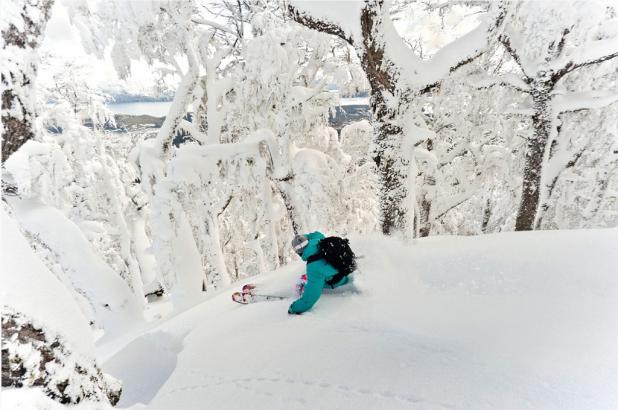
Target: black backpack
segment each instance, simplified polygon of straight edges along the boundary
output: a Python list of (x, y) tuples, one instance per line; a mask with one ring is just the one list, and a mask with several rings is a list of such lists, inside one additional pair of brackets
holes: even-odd
[(336, 284), (351, 273), (356, 270), (356, 257), (349, 245), (349, 239), (332, 236), (320, 240), (317, 245), (319, 251), (307, 259), (307, 264), (321, 259), (325, 259), (327, 263), (334, 267), (338, 271), (326, 284), (332, 288)]

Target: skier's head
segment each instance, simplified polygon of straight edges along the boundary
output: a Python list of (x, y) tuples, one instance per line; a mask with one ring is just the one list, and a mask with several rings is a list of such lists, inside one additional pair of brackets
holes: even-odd
[(308, 244), (308, 239), (303, 235), (297, 235), (293, 238), (292, 242), (292, 246), (295, 252), (300, 256), (301, 256), (305, 248)]

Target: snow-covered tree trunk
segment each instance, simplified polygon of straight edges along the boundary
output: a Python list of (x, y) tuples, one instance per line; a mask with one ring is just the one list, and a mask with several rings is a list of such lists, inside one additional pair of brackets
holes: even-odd
[(160, 154), (163, 160), (167, 156), (178, 127), (186, 113), (186, 109), (190, 102), (192, 92), (198, 81), (199, 68), (197, 64), (195, 56), (192, 50), (187, 45), (187, 57), (189, 66), (181, 81), (176, 92), (171, 106), (157, 135), (157, 139), (161, 150)]
[(416, 199), (411, 197), (416, 194), (415, 179), (409, 175), (416, 146), (404, 141), (403, 118), (414, 95), (426, 92), (437, 86), (450, 73), (472, 61), (483, 53), (487, 45), (488, 33), (497, 29), (505, 18), (504, 9), (496, 6), (495, 21), (486, 20), (473, 30), (449, 45), (431, 61), (424, 61), (414, 53), (396, 31), (390, 16), (391, 2), (383, 0), (367, 0), (359, 15), (360, 33), (355, 34), (347, 33), (335, 23), (315, 18), (308, 13), (297, 9), (293, 4), (287, 8), (294, 20), (310, 28), (337, 36), (345, 40), (356, 50), (370, 85), (374, 132), (374, 150), (373, 155), (379, 179), (379, 192), (382, 230), (384, 234), (391, 234), (397, 231), (407, 234), (413, 231), (414, 215)]
[(516, 231), (533, 230), (539, 206), (544, 158), (552, 128), (552, 112), (550, 91), (552, 87), (544, 82), (532, 84), (531, 92), (533, 103), (533, 113), (532, 118), (533, 132), (526, 143), (523, 175), (522, 192), (515, 224)]
[[(218, 286), (224, 287), (230, 284), (230, 277), (225, 262), (220, 235), (219, 222), (218, 220), (220, 213), (215, 214), (210, 211), (206, 216), (206, 233), (205, 244), (210, 248), (207, 253), (209, 257), (210, 262), (213, 266), (218, 278)], [(214, 281), (215, 278), (208, 278)]]
[(2, 163), (26, 142), (34, 137), (33, 122), (36, 111), (34, 93), (34, 87), (38, 66), (37, 49), (41, 41), (46, 24), (49, 19), (53, 0), (21, 0), (14, 4), (7, 4), (12, 10), (8, 10), (9, 16), (12, 11), (19, 14), (16, 21), (9, 20), (8, 27), (0, 27), (0, 36), (2, 40), (1, 49), (3, 65), (0, 76), (1, 95), (2, 147)]
[[(510, 35), (507, 30), (498, 36), (498, 40), (520, 69), (523, 86), (520, 90), (530, 95), (532, 102), (532, 133), (525, 144), (523, 178), (520, 201), (515, 224), (515, 231), (533, 230), (539, 226), (539, 215), (543, 208), (547, 207), (546, 201), (555, 182), (553, 177), (547, 174), (551, 164), (553, 151), (561, 150), (565, 141), (558, 141), (555, 126), (555, 117), (561, 110), (555, 113), (553, 105), (556, 101), (556, 87), (565, 76), (584, 67), (593, 66), (618, 57), (615, 44), (615, 39), (603, 38), (591, 44), (580, 45), (576, 48), (568, 42), (573, 27), (561, 31), (558, 39), (550, 42), (543, 59), (537, 59), (533, 65), (526, 53), (528, 50), (518, 37), (522, 34)], [(587, 108), (590, 104), (600, 106), (592, 99), (575, 98), (575, 105), (582, 109)], [(603, 100), (606, 104), (616, 101), (614, 97)], [(570, 54), (565, 51), (569, 48)]]
[(407, 177), (407, 168), (403, 161), (401, 153), (403, 133), (401, 128), (397, 123), (397, 114), (400, 110), (400, 105), (395, 106), (387, 104), (387, 97), (395, 95), (395, 84), (393, 66), (384, 60), (384, 52), (383, 39), (376, 35), (380, 23), (378, 9), (384, 3), (379, 1), (374, 4), (368, 3), (361, 13), (361, 24), (363, 39), (363, 46), (361, 62), (370, 84), (371, 90), (371, 105), (374, 121), (374, 159), (380, 180), (380, 186), (379, 190), (382, 230), (384, 234), (389, 234), (396, 230), (405, 230), (409, 211), (405, 206), (405, 200), (408, 194), (406, 185)]
[(360, 21), (363, 40), (358, 45), (339, 27), (316, 19), (289, 6), (290, 13), (296, 21), (312, 29), (339, 36), (354, 46), (359, 56), (371, 88), (371, 105), (374, 128), (374, 158), (380, 180), (379, 192), (382, 230), (384, 234), (390, 234), (397, 230), (404, 230), (407, 222), (405, 200), (407, 196), (406, 183), (406, 167), (401, 158), (402, 130), (397, 123), (396, 118), (399, 107), (387, 104), (388, 95), (392, 96), (395, 92), (394, 66), (384, 59), (384, 41), (378, 34), (380, 29), (381, 9), (385, 4), (382, 0), (367, 1), (361, 12)]

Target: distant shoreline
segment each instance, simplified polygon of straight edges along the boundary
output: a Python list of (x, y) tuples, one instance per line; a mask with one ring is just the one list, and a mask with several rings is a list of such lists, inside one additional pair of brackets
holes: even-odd
[[(133, 130), (147, 128), (157, 128), (161, 127), (172, 103), (171, 101), (141, 101), (139, 102), (124, 102), (120, 103), (116, 102), (107, 104), (107, 108), (111, 111), (115, 118), (116, 126), (109, 126), (108, 129), (117, 131), (124, 130)], [(339, 105), (329, 114), (329, 125), (334, 128), (339, 132), (345, 125), (354, 122), (371, 119), (371, 111), (369, 105), (369, 99), (366, 97), (356, 97), (352, 98), (342, 98)]]
[[(172, 103), (172, 100), (156, 100), (148, 101), (143, 99), (139, 101), (115, 101), (107, 104), (107, 108), (115, 115), (125, 115), (138, 116), (145, 115), (157, 117), (165, 117), (167, 114)], [(346, 107), (344, 110), (348, 109), (347, 107), (365, 107), (369, 105), (369, 97), (353, 97), (349, 98), (340, 98), (340, 107)]]
[(172, 101), (140, 101), (138, 102), (115, 102), (107, 104), (107, 108), (115, 115), (126, 115), (137, 116), (146, 115), (156, 117), (165, 117), (167, 114), (172, 103)]

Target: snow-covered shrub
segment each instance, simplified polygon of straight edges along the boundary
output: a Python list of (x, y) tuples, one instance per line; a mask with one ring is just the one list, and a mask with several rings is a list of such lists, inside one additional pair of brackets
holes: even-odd
[(7, 162), (7, 169), (12, 173), (22, 197), (38, 199), (57, 208), (78, 225), (84, 234), (103, 258), (126, 282), (136, 295), (143, 296), (139, 265), (132, 247), (132, 220), (137, 216), (136, 208), (124, 186), (137, 177), (122, 157), (114, 157), (110, 144), (110, 136), (83, 126), (74, 116), (68, 105), (60, 104), (52, 107), (40, 117), (40, 131), (36, 141), (30, 141)]
[[(228, 271), (231, 266), (235, 278), (259, 272), (257, 258), (264, 259), (261, 248), (252, 258), (236, 259), (234, 253), (256, 246), (246, 244), (259, 238), (259, 233), (270, 234), (263, 225), (271, 223), (264, 215), (271, 199), (266, 171), (267, 164), (260, 151), (261, 139), (253, 142), (199, 146), (192, 143), (182, 146), (168, 165), (166, 176), (159, 182), (151, 205), (153, 246), (166, 288), (195, 295), (204, 289), (217, 288), (230, 282)], [(227, 261), (223, 253), (224, 248), (229, 250)], [(221, 221), (225, 224), (226, 230), (221, 232)], [(273, 244), (269, 243), (260, 246), (266, 248)], [(267, 254), (277, 253), (270, 249)], [(242, 207), (243, 202), (249, 207)]]

